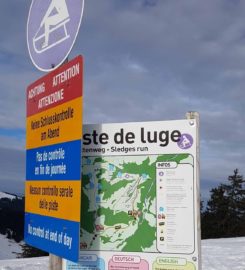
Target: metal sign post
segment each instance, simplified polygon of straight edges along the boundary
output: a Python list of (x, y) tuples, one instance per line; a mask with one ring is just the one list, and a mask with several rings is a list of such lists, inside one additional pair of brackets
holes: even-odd
[[(192, 125), (196, 125), (196, 155), (197, 159), (196, 170), (196, 187), (195, 187), (197, 191), (195, 204), (197, 216), (196, 219), (197, 222), (196, 227), (198, 244), (199, 243), (201, 243), (201, 218), (200, 203), (201, 203), (200, 198), (200, 117), (198, 112), (195, 112), (191, 111), (186, 113), (186, 118), (190, 120), (190, 124)], [(201, 244), (199, 244), (197, 247), (199, 255), (198, 265), (198, 269), (201, 270), (202, 268), (202, 263), (201, 248)]]

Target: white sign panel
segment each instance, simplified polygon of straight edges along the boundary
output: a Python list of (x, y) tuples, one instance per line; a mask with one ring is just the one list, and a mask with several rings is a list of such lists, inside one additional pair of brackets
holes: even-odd
[(199, 221), (199, 208), (198, 203), (199, 189), (198, 177), (197, 134), (198, 130), (196, 120), (180, 120), (176, 121), (151, 122), (93, 125), (85, 125), (83, 134), (82, 203), (80, 248), (81, 248), (79, 265), (68, 261), (63, 263), (66, 270), (76, 269), (143, 270), (200, 270), (200, 262), (199, 253), (200, 243), (198, 227)]

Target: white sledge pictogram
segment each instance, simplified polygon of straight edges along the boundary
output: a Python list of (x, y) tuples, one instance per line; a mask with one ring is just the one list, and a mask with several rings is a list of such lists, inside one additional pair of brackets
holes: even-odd
[[(52, 0), (52, 1), (47, 11), (40, 24), (40, 26), (38, 30), (33, 38), (33, 45), (35, 52), (39, 54), (61, 43), (70, 37), (70, 36), (67, 31), (66, 25), (70, 20), (68, 9), (66, 4), (66, 0)], [(64, 32), (64, 36), (54, 42), (50, 44), (49, 43), (49, 37), (51, 33), (57, 30), (62, 27), (63, 27)], [(44, 28), (44, 33), (43, 33), (39, 35), (40, 31)], [(41, 47), (40, 44), (38, 47), (38, 43), (40, 43), (42, 43)], [(55, 11), (57, 11), (53, 15), (51, 14)], [(44, 39), (43, 43), (42, 41)]]
[(190, 140), (184, 135), (183, 136), (183, 141), (181, 143), (180, 147), (183, 148), (190, 146), (191, 144)]

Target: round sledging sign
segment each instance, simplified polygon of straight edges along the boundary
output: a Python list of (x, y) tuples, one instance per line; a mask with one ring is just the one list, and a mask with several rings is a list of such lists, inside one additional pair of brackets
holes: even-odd
[(29, 53), (33, 63), (40, 71), (50, 71), (62, 64), (70, 52), (74, 44), (79, 30), (83, 14), (84, 0), (33, 0), (29, 12), (27, 27), (27, 41)]

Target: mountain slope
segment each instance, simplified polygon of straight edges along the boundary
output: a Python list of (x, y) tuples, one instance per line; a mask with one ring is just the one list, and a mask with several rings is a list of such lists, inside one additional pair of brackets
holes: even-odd
[(12, 200), (16, 198), (18, 196), (10, 194), (9, 193), (1, 192), (0, 190), (0, 199), (6, 198)]

